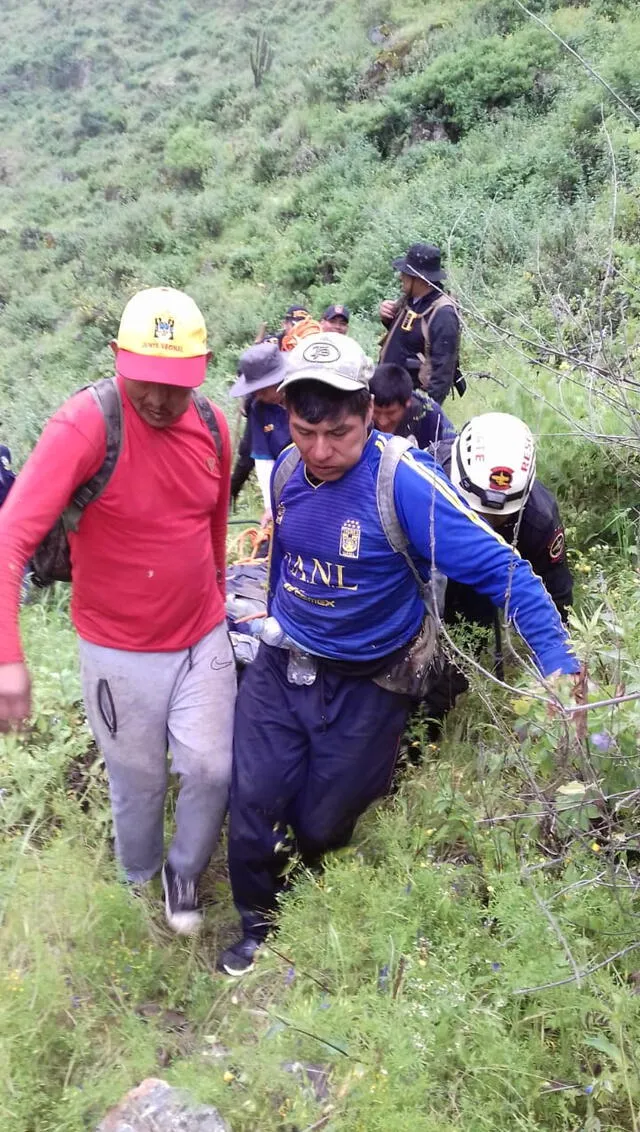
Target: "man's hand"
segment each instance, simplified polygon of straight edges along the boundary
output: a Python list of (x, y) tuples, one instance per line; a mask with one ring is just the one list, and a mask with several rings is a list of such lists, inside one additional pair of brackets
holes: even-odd
[(31, 682), (29, 673), (25, 664), (21, 662), (0, 664), (0, 731), (6, 731), (20, 728), (28, 718), (31, 712)]
[[(587, 674), (584, 668), (578, 673), (570, 675), (563, 675), (557, 672), (548, 677), (548, 683), (552, 692), (563, 705), (570, 706), (567, 701), (573, 700), (576, 705), (584, 705), (587, 701)], [(581, 741), (586, 737), (587, 729), (587, 711), (578, 713), (573, 717), (576, 736)], [(552, 718), (558, 711), (550, 706), (549, 713)]]
[(380, 305), (379, 312), (380, 317), (383, 322), (392, 322), (396, 316), (398, 308), (398, 302), (394, 300), (385, 300)]

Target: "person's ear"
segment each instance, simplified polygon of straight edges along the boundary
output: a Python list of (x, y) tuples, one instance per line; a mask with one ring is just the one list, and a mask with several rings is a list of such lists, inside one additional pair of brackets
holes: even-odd
[(109, 343), (109, 345), (115, 357), (117, 358), (118, 351), (119, 347), (116, 339), (112, 339)]
[(367, 416), (365, 422), (367, 428), (371, 425), (373, 421), (374, 403), (374, 399), (375, 398), (371, 397), (369, 405), (367, 412)]
[(412, 404), (412, 400), (410, 396), (405, 402), (404, 405), (405, 408), (410, 408)]

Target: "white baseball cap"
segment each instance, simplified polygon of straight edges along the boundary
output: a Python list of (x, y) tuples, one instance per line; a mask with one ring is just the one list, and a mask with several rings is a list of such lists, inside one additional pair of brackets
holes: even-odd
[(283, 391), (295, 382), (306, 380), (318, 381), (344, 392), (352, 392), (362, 389), (369, 389), (369, 383), (374, 371), (374, 364), (354, 339), (348, 336), (333, 332), (325, 332), (307, 336), (288, 355), (286, 376), (279, 388)]

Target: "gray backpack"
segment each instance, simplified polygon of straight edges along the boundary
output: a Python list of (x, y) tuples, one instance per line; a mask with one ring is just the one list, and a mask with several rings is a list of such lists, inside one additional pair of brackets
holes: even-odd
[[(38, 587), (44, 588), (56, 581), (70, 582), (72, 575), (68, 536), (69, 531), (76, 531), (85, 508), (104, 492), (116, 467), (122, 446), (123, 422), (121, 398), (115, 379), (107, 378), (82, 388), (90, 390), (104, 417), (106, 432), (106, 452), (104, 462), (91, 479), (79, 487), (60, 517), (38, 547), (31, 560), (32, 579)], [(222, 454), (222, 442), (215, 415), (207, 398), (194, 391), (193, 398), (197, 410), (212, 435), (219, 460)]]

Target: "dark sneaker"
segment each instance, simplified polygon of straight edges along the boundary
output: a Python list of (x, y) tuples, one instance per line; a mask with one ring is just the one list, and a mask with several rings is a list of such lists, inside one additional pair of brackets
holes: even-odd
[(197, 880), (183, 877), (174, 870), (168, 861), (162, 868), (162, 881), (164, 893), (166, 918), (170, 927), (178, 934), (194, 934), (202, 928), (203, 916), (198, 891)]
[(218, 970), (235, 977), (240, 977), (252, 968), (256, 954), (263, 941), (248, 935), (243, 937), (222, 953), (218, 960), (217, 966)]

